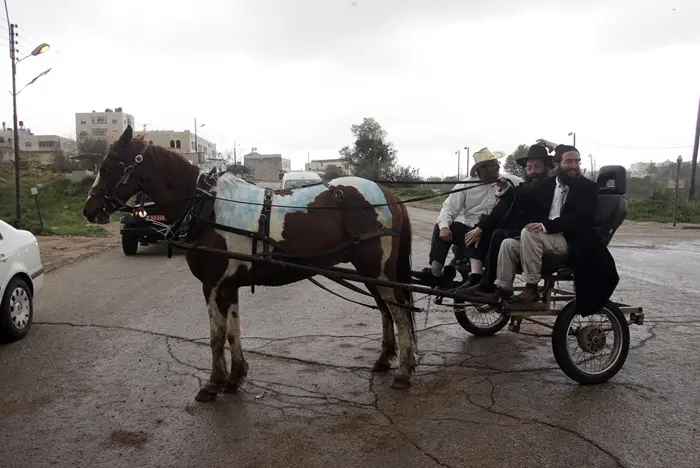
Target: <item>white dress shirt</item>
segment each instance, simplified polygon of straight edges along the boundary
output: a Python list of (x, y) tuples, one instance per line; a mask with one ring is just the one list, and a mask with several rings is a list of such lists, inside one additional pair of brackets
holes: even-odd
[[(550, 207), (549, 218), (550, 220), (558, 218), (561, 216), (561, 210), (566, 201), (570, 188), (562, 184), (557, 177), (552, 202)], [(543, 224), (540, 223), (544, 232), (547, 232)]]
[[(464, 212), (464, 223), (469, 226), (473, 226), (477, 224), (481, 215), (490, 213), (498, 201), (497, 197), (500, 191), (496, 182), (471, 188), (468, 190), (450, 194), (443, 204), (441, 211), (437, 218), (437, 224), (440, 229), (449, 227), (457, 218), (462, 211)], [(519, 177), (504, 173), (501, 177), (509, 180), (516, 186), (524, 181)], [(463, 188), (474, 184), (456, 184), (452, 190)], [(480, 179), (472, 177), (466, 180), (479, 182)]]

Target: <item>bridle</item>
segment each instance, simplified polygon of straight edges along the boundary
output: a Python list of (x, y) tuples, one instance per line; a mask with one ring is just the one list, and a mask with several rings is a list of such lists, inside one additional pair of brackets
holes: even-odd
[[(143, 160), (143, 155), (150, 149), (150, 145), (144, 141), (144, 146), (138, 155), (136, 155), (132, 164), (128, 165), (115, 156), (116, 159), (119, 165), (124, 168), (119, 179), (112, 188), (107, 188), (101, 196), (105, 199), (105, 206), (109, 206), (116, 211), (120, 208), (124, 208), (128, 206), (120, 199), (114, 196), (114, 192), (121, 186), (127, 183), (134, 171)], [(90, 192), (90, 196), (100, 195), (95, 192), (95, 187)], [(104, 171), (110, 171), (113, 169), (105, 168)], [(139, 184), (143, 189), (143, 187), (139, 179)]]

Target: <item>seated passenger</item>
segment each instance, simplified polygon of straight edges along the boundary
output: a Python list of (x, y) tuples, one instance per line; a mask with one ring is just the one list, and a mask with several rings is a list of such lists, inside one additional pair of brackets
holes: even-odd
[(594, 216), (598, 202), (598, 189), (596, 183), (582, 176), (580, 172), (580, 154), (574, 146), (557, 145), (545, 140), (538, 140), (538, 144), (542, 144), (555, 151), (556, 175), (548, 178), (535, 185), (528, 195), (531, 222), (522, 229), (520, 239), (506, 239), (501, 246), (498, 258), (495, 298), (510, 298), (518, 265), (522, 264), (523, 279), (526, 283), (525, 290), (512, 300), (523, 303), (535, 303), (539, 302), (538, 284), (541, 278), (543, 256), (549, 254), (565, 264), (567, 259), (573, 270), (577, 304), (580, 313), (591, 313), (600, 309), (610, 297), (619, 280), (615, 267), (614, 260), (594, 230)]
[[(443, 268), (451, 246), (456, 244), (460, 250), (459, 257), (470, 259), (471, 273), (469, 279), (469, 284), (477, 284), (481, 279), (483, 268), (482, 262), (485, 257), (487, 246), (472, 247), (466, 248), (464, 240), (466, 235), (477, 223), (483, 214), (488, 214), (497, 202), (498, 183), (500, 164), (498, 160), (505, 155), (501, 152), (491, 152), (487, 147), (473, 154), (474, 164), (470, 171), (470, 181), (481, 181), (487, 184), (450, 194), (444, 202), (433, 231), (428, 267), (413, 273), (414, 277), (424, 283), (432, 286), (445, 285), (453, 279), (456, 273), (453, 267), (443, 276)], [(520, 177), (509, 175), (504, 175), (516, 185), (523, 181)], [(473, 184), (456, 184), (452, 190), (469, 187)], [(454, 220), (464, 210), (464, 223)]]
[(486, 272), (479, 283), (468, 287), (464, 293), (471, 294), (493, 293), (495, 289), (496, 272), (499, 250), (502, 242), (508, 238), (519, 238), (522, 228), (531, 221), (527, 216), (529, 214), (527, 196), (534, 185), (538, 182), (546, 179), (549, 175), (549, 171), (554, 168), (552, 158), (544, 145), (536, 144), (530, 147), (526, 155), (515, 160), (518, 165), (525, 167), (527, 172), (526, 181), (510, 190), (510, 186), (506, 181), (502, 184), (503, 192), (499, 197), (499, 202), (489, 215), (483, 216), (475, 228), (467, 233), (465, 240), (467, 248), (474, 244), (488, 246), (485, 265)]

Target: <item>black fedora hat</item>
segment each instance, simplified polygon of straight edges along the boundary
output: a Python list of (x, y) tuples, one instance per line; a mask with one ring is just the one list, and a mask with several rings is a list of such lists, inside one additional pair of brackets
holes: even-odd
[(534, 144), (529, 147), (527, 155), (523, 157), (516, 158), (516, 163), (522, 167), (526, 167), (527, 160), (534, 159), (540, 159), (544, 161), (545, 165), (550, 165), (548, 166), (553, 167), (553, 163), (552, 156), (550, 156), (546, 147), (538, 144)]

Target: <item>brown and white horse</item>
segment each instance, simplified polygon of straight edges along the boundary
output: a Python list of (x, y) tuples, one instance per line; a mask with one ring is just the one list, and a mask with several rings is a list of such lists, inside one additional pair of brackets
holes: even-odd
[[(289, 253), (310, 255), (305, 264), (326, 268), (349, 261), (361, 276), (410, 283), (411, 229), (406, 208), (391, 191), (371, 181), (354, 177), (342, 177), (329, 183), (287, 191), (277, 190), (272, 197), (269, 218), (269, 236)], [(201, 387), (195, 399), (199, 401), (212, 401), (219, 392), (235, 392), (244, 381), (248, 368), (241, 346), (239, 315), (239, 287), (255, 285), (279, 286), (310, 278), (313, 274), (263, 263), (252, 264), (215, 254), (188, 249), (186, 260), (193, 275), (201, 281), (209, 315), (212, 367), (209, 381)], [(141, 189), (162, 209), (170, 224), (181, 218), (187, 209), (203, 173), (177, 152), (147, 143), (142, 136), (134, 137), (131, 126), (110, 147), (83, 208), (83, 214), (90, 223), (106, 224), (117, 203), (124, 203)], [(366, 285), (381, 312), (383, 333), (381, 352), (372, 369), (376, 372), (388, 372), (391, 358), (396, 357), (395, 322), (398, 332), (399, 366), (392, 383), (393, 388), (407, 388), (416, 365), (415, 334), (412, 311), (396, 304), (412, 305), (412, 293), (404, 289)], [(266, 190), (226, 172), (217, 179), (214, 189), (216, 194), (209, 220), (217, 224), (257, 232)], [(200, 246), (246, 254), (252, 254), (254, 239), (206, 225), (194, 241)], [(399, 235), (375, 237), (352, 245), (353, 236), (373, 233), (391, 228)], [(226, 338), (230, 346), (231, 368), (227, 370), (224, 348)], [(344, 251), (332, 252), (333, 247), (351, 243)], [(262, 242), (257, 241), (256, 252), (262, 252)], [(331, 250), (319, 258), (312, 255)]]

